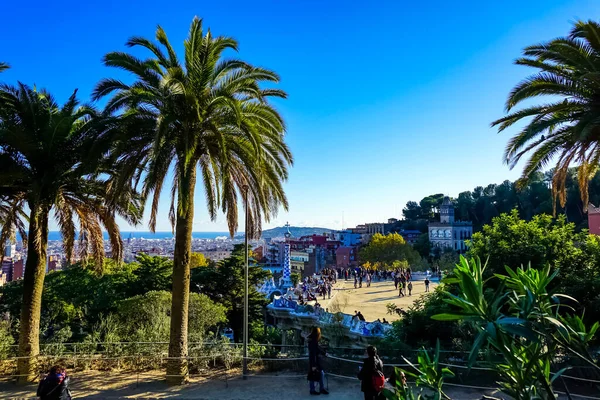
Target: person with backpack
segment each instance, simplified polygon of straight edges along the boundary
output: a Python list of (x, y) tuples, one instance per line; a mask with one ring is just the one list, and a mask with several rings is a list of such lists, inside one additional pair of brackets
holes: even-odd
[(68, 387), (70, 379), (67, 375), (64, 367), (55, 364), (50, 370), (48, 375), (41, 380), (38, 386), (36, 395), (42, 400), (71, 400), (71, 395)]
[(380, 394), (384, 387), (385, 383), (385, 377), (383, 373), (383, 363), (377, 353), (377, 349), (373, 346), (367, 346), (367, 357), (364, 361), (359, 373), (358, 372), (358, 377), (361, 381), (361, 390), (364, 394), (364, 400), (375, 400), (379, 398)]
[[(319, 341), (321, 338), (321, 331), (319, 327), (313, 327), (311, 333), (308, 337), (309, 366), (308, 377), (311, 395), (330, 394), (325, 388), (324, 381), (324, 372), (320, 360), (320, 355), (326, 355), (319, 345)], [(316, 386), (315, 382), (319, 382), (319, 391), (316, 391)]]

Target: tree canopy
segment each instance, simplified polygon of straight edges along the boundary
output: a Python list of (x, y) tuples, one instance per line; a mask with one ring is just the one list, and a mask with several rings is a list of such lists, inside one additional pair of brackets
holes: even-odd
[[(230, 257), (217, 263), (212, 263), (205, 267), (192, 270), (192, 289), (207, 295), (226, 308), (230, 326), (234, 331), (235, 338), (239, 339), (242, 333), (243, 321), (244, 291), (244, 268), (245, 262), (243, 245), (236, 245)], [(264, 321), (263, 308), (268, 302), (264, 295), (255, 289), (270, 276), (270, 272), (254, 264), (252, 259), (249, 266), (249, 323)]]
[(359, 253), (359, 259), (361, 263), (370, 263), (374, 265), (380, 265), (386, 268), (391, 268), (394, 261), (406, 261), (410, 264), (420, 261), (420, 255), (408, 244), (407, 244), (401, 235), (397, 233), (392, 233), (385, 235), (377, 233), (371, 239), (367, 246), (363, 247)]
[[(523, 125), (507, 144), (504, 155), (505, 161), (512, 169), (524, 156), (529, 156), (522, 171), (522, 181), (526, 181), (553, 163), (552, 181), (553, 203), (557, 196), (561, 206), (565, 207), (567, 198), (566, 179), (571, 165), (579, 164), (577, 178), (584, 210), (588, 204), (588, 181), (594, 176), (600, 164), (600, 149), (597, 135), (600, 130), (600, 110), (597, 106), (597, 100), (600, 95), (600, 85), (597, 75), (600, 68), (600, 26), (596, 21), (576, 21), (568, 36), (529, 46), (523, 50), (523, 56), (516, 60), (515, 64), (533, 68), (538, 71), (515, 86), (509, 94), (505, 107), (508, 115), (493, 122), (500, 132), (516, 124)], [(545, 102), (531, 105), (531, 100), (537, 100), (544, 97)], [(513, 110), (524, 102), (528, 102), (526, 106)]]

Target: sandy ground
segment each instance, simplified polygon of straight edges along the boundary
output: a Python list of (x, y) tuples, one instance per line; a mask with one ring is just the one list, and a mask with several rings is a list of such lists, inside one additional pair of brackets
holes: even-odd
[[(339, 280), (333, 292), (331, 300), (319, 301), (324, 308), (329, 308), (331, 312), (339, 307), (343, 313), (350, 314), (354, 314), (354, 310), (359, 311), (363, 314), (367, 321), (371, 321), (384, 318), (389, 321), (393, 321), (400, 318), (397, 314), (393, 315), (387, 314), (386, 304), (393, 303), (406, 310), (413, 302), (425, 293), (425, 286), (423, 281), (413, 281), (413, 285), (412, 296), (398, 297), (398, 291), (394, 287), (393, 281), (372, 282), (370, 287), (366, 287), (366, 283), (363, 282), (363, 287), (355, 289), (353, 280)], [(433, 291), (436, 285), (433, 281), (430, 285), (430, 290)]]
[[(304, 376), (288, 377), (267, 374), (250, 377), (245, 381), (238, 375), (221, 375), (212, 379), (197, 379), (182, 387), (169, 387), (162, 380), (160, 372), (149, 372), (139, 377), (134, 374), (120, 374), (113, 372), (83, 372), (72, 376), (72, 394), (75, 399), (117, 399), (121, 398), (136, 399), (160, 398), (165, 399), (234, 399), (247, 400), (315, 399), (309, 395), (308, 386)], [(358, 379), (331, 378), (328, 383), (330, 395), (321, 397), (330, 400), (355, 399), (363, 399)], [(0, 382), (0, 399), (35, 399), (35, 385), (20, 387), (12, 383)], [(481, 399), (483, 394), (494, 395), (493, 393), (469, 389), (448, 387), (447, 393), (454, 399), (467, 400)]]

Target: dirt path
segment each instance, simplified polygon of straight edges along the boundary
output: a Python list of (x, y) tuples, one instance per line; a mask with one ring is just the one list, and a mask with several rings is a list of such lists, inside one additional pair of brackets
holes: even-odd
[[(349, 314), (354, 314), (354, 311), (360, 311), (365, 317), (367, 321), (371, 321), (384, 318), (389, 321), (393, 321), (399, 319), (399, 315), (393, 315), (387, 314), (386, 304), (393, 303), (401, 308), (406, 309), (417, 299), (425, 293), (425, 286), (423, 281), (413, 281), (413, 288), (411, 296), (399, 297), (398, 292), (394, 287), (393, 281), (372, 282), (370, 287), (366, 287), (366, 283), (363, 283), (363, 287), (355, 289), (353, 280), (338, 280), (338, 281), (331, 300), (320, 301), (323, 307), (337, 312), (337, 308), (344, 313)], [(433, 281), (430, 285), (430, 290), (433, 291), (436, 285)]]
[[(186, 386), (180, 387), (169, 387), (163, 382), (161, 372), (151, 372), (139, 377), (134, 374), (119, 374), (115, 372), (82, 372), (72, 376), (72, 394), (75, 399), (144, 399), (151, 398), (225, 400), (249, 400), (314, 399), (308, 392), (308, 385), (304, 377), (287, 378), (274, 375), (262, 375), (243, 380), (238, 375), (232, 376), (221, 375), (212, 379), (196, 379)], [(321, 398), (331, 400), (355, 400), (363, 399), (358, 380), (352, 379), (330, 378), (328, 383), (331, 394)], [(35, 399), (35, 386), (18, 387), (12, 383), (0, 382), (0, 399)], [(483, 391), (455, 388), (448, 388), (447, 392), (453, 399), (468, 400), (481, 399)]]

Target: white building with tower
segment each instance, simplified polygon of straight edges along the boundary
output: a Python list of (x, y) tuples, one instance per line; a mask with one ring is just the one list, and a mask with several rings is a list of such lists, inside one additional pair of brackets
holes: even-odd
[(450, 249), (460, 253), (464, 253), (467, 249), (465, 241), (471, 239), (473, 231), (472, 221), (455, 221), (454, 216), (454, 207), (449, 197), (445, 196), (440, 207), (440, 222), (431, 222), (428, 227), (429, 233), (429, 239), (432, 246), (432, 251), (439, 247), (441, 250)]

